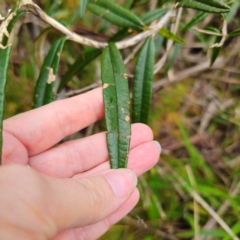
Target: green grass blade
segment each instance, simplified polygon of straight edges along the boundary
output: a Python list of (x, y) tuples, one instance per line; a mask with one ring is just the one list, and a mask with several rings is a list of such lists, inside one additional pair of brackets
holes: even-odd
[(132, 119), (133, 123), (140, 122), (147, 124), (148, 122), (148, 117), (151, 105), (152, 91), (153, 74), (154, 68), (154, 63), (155, 47), (153, 38), (148, 38), (142, 48), (139, 54), (137, 61), (134, 78), (133, 89), (132, 112)]
[(227, 5), (216, 1), (210, 0), (212, 1), (206, 0), (197, 1), (193, 0), (179, 0), (178, 3), (177, 7), (183, 7), (190, 8), (198, 10), (205, 12), (214, 13), (226, 13), (230, 11), (230, 7)]
[(182, 141), (188, 152), (190, 160), (191, 160), (191, 165), (193, 168), (197, 168), (201, 169), (206, 177), (208, 178), (209, 184), (212, 184), (213, 180), (213, 172), (212, 172), (210, 167), (207, 164), (201, 154), (195, 147), (191, 142), (187, 131), (183, 125), (181, 125), (183, 124), (179, 122), (177, 123), (182, 136)]
[(64, 37), (59, 39), (53, 44), (45, 60), (41, 69), (39, 77), (35, 88), (34, 97), (34, 104), (33, 108), (37, 108), (53, 101), (54, 99), (54, 95), (53, 88), (55, 84), (57, 70), (59, 65), (60, 57), (66, 38)]
[(108, 0), (92, 0), (87, 6), (88, 10), (106, 20), (122, 28), (130, 28), (138, 30), (142, 30), (144, 26), (144, 25), (140, 18), (134, 14), (130, 11)]
[(105, 114), (107, 129), (107, 142), (110, 160), (111, 168), (123, 168), (127, 167), (128, 154), (129, 150), (130, 142), (131, 129), (130, 118), (130, 99), (128, 85), (128, 81), (126, 77), (127, 72), (122, 60), (120, 53), (114, 43), (109, 43), (109, 47), (105, 48), (102, 57), (102, 62), (101, 75), (103, 87), (103, 91)]
[(2, 152), (2, 129), (3, 125), (2, 125), (4, 109), (5, 93), (5, 89), (7, 78), (7, 72), (9, 64), (9, 60), (11, 52), (11, 47), (8, 47), (4, 49), (0, 49), (0, 164), (1, 166)]
[(80, 5), (79, 12), (80, 18), (83, 18), (86, 8), (87, 4), (88, 4), (89, 0), (80, 0)]

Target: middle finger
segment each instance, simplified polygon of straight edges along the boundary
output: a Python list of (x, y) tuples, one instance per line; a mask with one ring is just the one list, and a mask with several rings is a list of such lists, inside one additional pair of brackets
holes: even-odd
[[(41, 172), (50, 176), (61, 178), (68, 178), (91, 169), (99, 165), (108, 160), (108, 152), (106, 142), (106, 133), (99, 133), (92, 136), (77, 140), (66, 142), (42, 153), (29, 158), (29, 165), (36, 170)], [(152, 141), (153, 135), (151, 129), (147, 126), (143, 124), (132, 124), (132, 133), (130, 149), (134, 148), (136, 146), (145, 142)]]

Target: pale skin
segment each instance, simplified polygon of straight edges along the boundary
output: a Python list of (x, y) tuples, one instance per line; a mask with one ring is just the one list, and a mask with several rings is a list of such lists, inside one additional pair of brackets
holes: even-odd
[(111, 226), (123, 218), (128, 212), (132, 210), (139, 200), (139, 192), (136, 187), (137, 177), (153, 167), (158, 161), (160, 152), (158, 147), (153, 141), (153, 135), (150, 128), (142, 124), (133, 124), (128, 169), (110, 170), (105, 136), (104, 132), (82, 139), (71, 141), (56, 145), (61, 139), (82, 129), (102, 118), (104, 114), (102, 94), (101, 89), (96, 89), (87, 93), (68, 99), (57, 101), (41, 108), (18, 115), (4, 121), (3, 142), (3, 165), (0, 169), (0, 239), (13, 240), (25, 240), (29, 239), (42, 240), (92, 240), (96, 239), (106, 232)]

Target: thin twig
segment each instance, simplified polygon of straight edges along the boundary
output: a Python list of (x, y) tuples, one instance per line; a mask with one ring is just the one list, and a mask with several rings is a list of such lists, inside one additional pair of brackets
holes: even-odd
[[(31, 12), (38, 17), (66, 36), (67, 38), (68, 39), (78, 43), (81, 44), (97, 48), (104, 48), (109, 44), (106, 42), (101, 42), (85, 37), (83, 37), (71, 31), (67, 28), (46, 14), (39, 6), (34, 3), (30, 1), (27, 1), (27, 3), (23, 5), (25, 7)], [(168, 22), (172, 16), (172, 14), (173, 10), (171, 8), (165, 15), (165, 16), (158, 21), (155, 25), (150, 27), (150, 29), (142, 32), (132, 37), (130, 37), (121, 41), (117, 42), (116, 43), (116, 47), (117, 45), (118, 49), (122, 49), (127, 48), (134, 45), (150, 36), (154, 34)]]
[[(165, 64), (168, 58), (168, 56), (172, 48), (174, 42), (172, 42), (174, 41), (169, 39), (167, 42), (166, 52), (164, 54), (160, 60), (155, 64), (154, 69), (154, 74), (158, 73), (162, 68)], [(179, 8), (176, 19), (176, 23), (173, 26), (173, 33), (176, 34), (178, 30), (180, 24), (180, 20), (182, 15), (182, 10), (183, 12), (182, 8)]]
[[(157, 237), (159, 237), (166, 240), (178, 240), (178, 238), (165, 232), (158, 229), (155, 229), (149, 226), (141, 219), (138, 216), (134, 215), (136, 216), (129, 217), (125, 217), (124, 220), (128, 225), (133, 225), (131, 226), (137, 227), (145, 232), (148, 232)], [(131, 218), (133, 217), (137, 219), (135, 219)]]
[[(199, 64), (193, 67), (192, 67), (180, 72), (181, 73), (176, 73), (174, 77), (170, 80), (167, 78), (162, 79), (158, 81), (153, 84), (153, 90), (156, 91), (157, 91), (163, 87), (164, 87), (172, 83), (175, 83), (184, 79), (190, 76), (192, 76), (197, 74), (200, 72), (210, 69), (212, 69), (208, 67), (210, 66), (210, 61), (206, 61), (206, 62)], [(214, 65), (214, 67), (220, 67), (224, 65), (226, 61), (227, 60), (222, 57), (219, 57), (216, 61)]]
[(157, 6), (158, 2), (158, 0), (151, 0), (150, 3), (150, 11), (154, 10)]
[(142, 41), (137, 45), (135, 47), (129, 55), (124, 59), (124, 63), (125, 65), (129, 63), (129, 61), (133, 59), (136, 54), (140, 49), (143, 45), (144, 43), (144, 41)]
[(198, 32), (210, 35), (215, 36), (223, 36), (223, 34), (210, 31), (202, 29), (199, 28), (195, 26), (196, 27), (192, 27), (192, 30), (194, 30)]
[(8, 15), (2, 23), (1, 22), (0, 29), (0, 49), (4, 49), (8, 47), (10, 45), (4, 46), (2, 44), (2, 40), (3, 42), (4, 36), (5, 36), (9, 38), (9, 33), (7, 29), (8, 26), (10, 22), (16, 14), (15, 12), (11, 12), (13, 13), (9, 13)]
[(227, 36), (227, 22), (225, 19), (223, 22), (222, 34), (222, 38), (220, 42), (218, 43), (216, 43), (210, 46), (210, 48), (217, 48), (222, 47), (226, 40)]
[(201, 119), (201, 121), (198, 133), (201, 134), (203, 134), (207, 129), (211, 120), (216, 114), (219, 110), (224, 110), (227, 108), (231, 107), (236, 102), (232, 99), (230, 99), (224, 102), (221, 102), (219, 99), (213, 98), (211, 102), (209, 104), (204, 114)]
[(69, 97), (81, 94), (82, 93), (83, 93), (96, 88), (101, 86), (100, 82), (98, 83), (94, 83), (90, 85), (80, 89), (76, 90), (72, 90), (68, 92), (64, 93), (61, 93), (57, 95), (60, 97)]

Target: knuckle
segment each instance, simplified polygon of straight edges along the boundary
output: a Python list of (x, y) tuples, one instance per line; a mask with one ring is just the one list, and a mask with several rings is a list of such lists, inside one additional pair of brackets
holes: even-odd
[(81, 187), (84, 188), (84, 192), (86, 192), (86, 199), (85, 197), (86, 204), (91, 210), (91, 214), (92, 212), (93, 216), (99, 214), (110, 204), (111, 198), (111, 194), (112, 194), (105, 181), (103, 178), (99, 179), (99, 177), (88, 180), (81, 181)]

